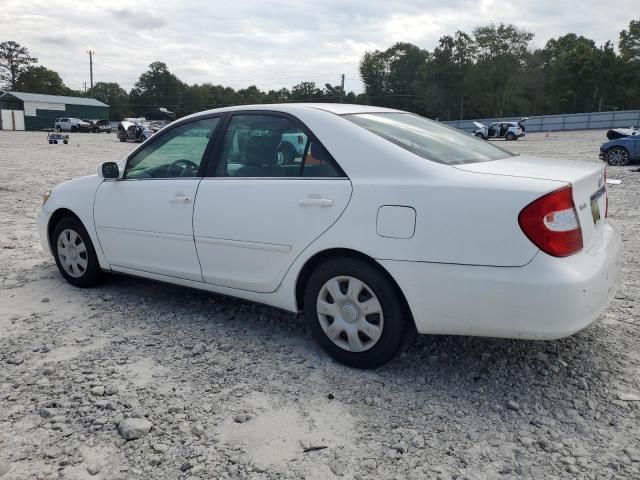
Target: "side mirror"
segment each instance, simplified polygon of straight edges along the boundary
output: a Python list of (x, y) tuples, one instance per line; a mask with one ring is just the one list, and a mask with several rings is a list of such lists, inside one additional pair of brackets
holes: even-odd
[(105, 179), (118, 179), (120, 175), (118, 164), (115, 162), (102, 162), (100, 173), (102, 174), (100, 176)]

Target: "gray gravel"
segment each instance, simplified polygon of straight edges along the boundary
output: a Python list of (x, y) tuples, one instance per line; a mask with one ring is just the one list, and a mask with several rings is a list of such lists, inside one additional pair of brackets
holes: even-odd
[[(640, 311), (637, 300), (640, 287), (640, 174), (632, 171), (639, 167), (609, 169), (609, 177), (622, 179), (622, 185), (610, 187), (610, 215), (621, 227), (625, 247), (622, 283), (614, 301), (598, 322), (573, 337), (553, 342), (516, 341), (462, 337), (417, 337), (398, 358), (378, 371), (355, 371), (331, 361), (315, 346), (298, 317), (263, 306), (150, 281), (114, 276), (98, 289), (77, 290), (63, 281), (50, 257), (40, 249), (34, 222), (43, 192), (59, 181), (95, 171), (97, 162), (119, 158), (135, 145), (118, 143), (114, 135), (74, 134), (70, 145), (48, 146), (43, 133), (0, 133), (0, 479), (185, 479), (224, 478), (469, 479), (640, 478), (640, 386), (639, 357)], [(518, 152), (595, 161), (604, 131), (529, 135), (518, 142), (498, 144)]]

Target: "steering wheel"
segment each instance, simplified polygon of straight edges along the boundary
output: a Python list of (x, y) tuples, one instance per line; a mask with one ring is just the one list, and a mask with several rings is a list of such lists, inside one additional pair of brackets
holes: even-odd
[[(167, 166), (167, 176), (180, 176), (178, 177), (187, 176), (193, 176), (198, 171), (199, 167), (197, 164), (192, 161), (185, 159), (180, 159), (175, 161)], [(179, 169), (178, 175), (173, 175), (174, 172)]]

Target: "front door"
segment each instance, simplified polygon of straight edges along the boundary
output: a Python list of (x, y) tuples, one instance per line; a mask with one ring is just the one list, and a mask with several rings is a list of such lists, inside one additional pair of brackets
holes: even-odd
[(192, 280), (203, 281), (193, 239), (192, 219), (194, 202), (198, 186), (220, 119), (216, 116), (204, 119), (180, 124), (160, 135), (128, 159), (122, 181), (105, 180), (98, 189), (95, 200), (94, 215), (99, 241), (107, 259), (114, 269), (131, 269)]
[[(199, 187), (194, 212), (194, 235), (204, 280), (212, 284), (263, 293), (275, 291), (297, 256), (336, 221), (345, 209), (351, 196), (351, 184), (325, 149), (305, 127), (292, 118), (275, 114), (260, 114), (238, 113), (232, 116), (221, 146), (215, 175), (203, 179)], [(286, 162), (283, 158), (284, 143), (292, 138), (301, 138), (305, 145)]]

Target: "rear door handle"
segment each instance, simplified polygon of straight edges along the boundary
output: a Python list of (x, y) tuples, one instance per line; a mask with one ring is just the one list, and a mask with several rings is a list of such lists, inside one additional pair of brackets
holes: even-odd
[(185, 203), (183, 204), (191, 203), (191, 197), (187, 196), (181, 196), (177, 195), (175, 196), (170, 198), (169, 201), (171, 203)]
[(297, 203), (301, 206), (312, 206), (327, 207), (331, 207), (334, 202), (330, 199), (309, 197), (309, 198), (300, 199)]

